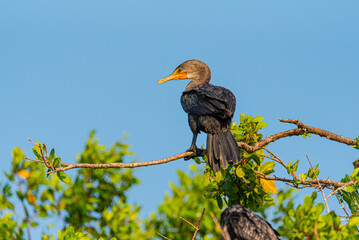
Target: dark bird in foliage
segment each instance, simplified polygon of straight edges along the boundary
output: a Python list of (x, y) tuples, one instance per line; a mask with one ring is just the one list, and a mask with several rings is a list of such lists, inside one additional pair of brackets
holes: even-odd
[(223, 232), (224, 237), (221, 239), (228, 240), (278, 240), (279, 233), (271, 227), (271, 225), (256, 214), (251, 210), (241, 205), (233, 205), (222, 212), (221, 216), (221, 220), (220, 224)]
[(187, 151), (194, 153), (185, 160), (201, 155), (202, 151), (196, 147), (196, 143), (197, 135), (202, 131), (207, 133), (207, 153), (209, 165), (217, 173), (221, 167), (225, 170), (228, 166), (228, 162), (238, 163), (240, 160), (240, 150), (232, 134), (229, 129), (236, 105), (236, 99), (232, 92), (225, 88), (209, 84), (211, 73), (209, 67), (203, 62), (196, 60), (189, 60), (178, 66), (171, 75), (158, 81), (158, 85), (170, 80), (189, 79), (193, 79), (186, 87), (181, 97), (181, 103), (184, 110), (188, 115), (188, 120), (190, 128), (193, 133), (193, 137), (191, 146)]

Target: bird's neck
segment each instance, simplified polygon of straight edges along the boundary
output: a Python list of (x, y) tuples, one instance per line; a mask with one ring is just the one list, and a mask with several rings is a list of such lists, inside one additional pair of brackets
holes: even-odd
[(201, 81), (193, 80), (190, 82), (189, 83), (186, 87), (185, 89), (187, 90), (187, 89), (197, 85), (207, 84), (206, 83), (208, 84), (209, 83), (205, 81)]
[(210, 81), (211, 75), (210, 71), (202, 71), (204, 72), (200, 72), (198, 76), (197, 75), (195, 79), (190, 82), (189, 83), (186, 87), (185, 89), (187, 90), (189, 88), (197, 85), (208, 84)]

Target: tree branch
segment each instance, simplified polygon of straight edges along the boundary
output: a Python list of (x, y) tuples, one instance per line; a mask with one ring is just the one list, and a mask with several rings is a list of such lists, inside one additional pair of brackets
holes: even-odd
[(339, 135), (333, 133), (316, 127), (311, 127), (304, 124), (297, 119), (280, 119), (278, 120), (282, 122), (291, 123), (297, 125), (299, 129), (304, 129), (306, 132), (315, 134), (321, 136), (319, 137), (324, 137), (330, 140), (331, 140), (346, 144), (347, 145), (354, 145), (356, 144), (356, 140)]
[(275, 177), (269, 177), (259, 172), (255, 172), (256, 176), (263, 179), (270, 180), (280, 181), (290, 183), (295, 184), (295, 182), (299, 182), (299, 184), (305, 185), (318, 186), (318, 182), (321, 183), (322, 187), (325, 187), (329, 188), (332, 186), (336, 188), (344, 187), (352, 185), (354, 185), (354, 181), (352, 180), (346, 183), (330, 180), (326, 179), (308, 180), (296, 180), (283, 178)]
[(306, 133), (311, 133), (319, 136), (324, 137), (330, 140), (335, 141), (349, 145), (355, 145), (357, 140), (338, 135), (333, 133), (319, 128), (309, 126), (304, 124), (297, 119), (281, 119), (280, 117), (279, 121), (287, 123), (297, 124), (298, 128), (277, 133), (266, 138), (252, 146), (247, 145), (246, 143), (240, 142), (237, 143), (239, 147), (245, 150), (250, 153), (254, 152), (261, 149), (270, 143), (274, 142), (279, 139), (287, 137), (296, 136), (300, 136)]
[[(83, 163), (75, 164), (71, 164), (61, 163), (62, 168), (58, 168), (52, 171), (50, 171), (46, 174), (54, 173), (55, 172), (64, 171), (75, 168), (90, 168), (94, 169), (117, 168), (133, 168), (149, 166), (162, 164), (177, 160), (185, 157), (190, 156), (194, 153), (190, 152), (184, 152), (180, 154), (158, 160), (130, 163), (117, 163), (99, 164)], [(28, 159), (31, 160), (35, 160), (33, 159)]]
[[(270, 143), (274, 142), (279, 139), (287, 137), (304, 135), (306, 133), (310, 133), (325, 137), (330, 140), (335, 141), (349, 145), (355, 145), (357, 140), (338, 135), (333, 133), (319, 128), (313, 127), (308, 126), (296, 119), (278, 119), (282, 122), (296, 124), (298, 128), (281, 132), (274, 134), (251, 146), (243, 142), (239, 142), (237, 143), (239, 147), (250, 153), (254, 152), (258, 150), (262, 149)], [(55, 172), (64, 171), (75, 168), (90, 168), (95, 169), (102, 168), (133, 168), (156, 165), (166, 163), (192, 155), (192, 152), (184, 152), (180, 154), (158, 160), (141, 162), (133, 163), (119, 163), (99, 164), (81, 163), (77, 164), (73, 164), (61, 163), (60, 165), (62, 168), (51, 169), (47, 174), (53, 173)], [(26, 158), (30, 160), (41, 162), (42, 161)]]

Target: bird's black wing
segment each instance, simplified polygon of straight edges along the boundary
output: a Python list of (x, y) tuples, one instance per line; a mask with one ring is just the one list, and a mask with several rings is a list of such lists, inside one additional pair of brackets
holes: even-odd
[(197, 85), (185, 90), (182, 95), (181, 99), (181, 103), (183, 108), (185, 112), (199, 115), (212, 115), (223, 118), (232, 118), (235, 110), (236, 102), (235, 97), (231, 91), (225, 88), (208, 84), (204, 84), (202, 85)]

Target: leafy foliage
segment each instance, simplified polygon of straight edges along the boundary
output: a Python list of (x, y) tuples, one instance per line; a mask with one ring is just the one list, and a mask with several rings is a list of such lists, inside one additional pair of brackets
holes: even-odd
[[(93, 239), (110, 240), (123, 239), (162, 239), (156, 232), (172, 239), (191, 239), (195, 228), (180, 218), (183, 218), (196, 225), (204, 207), (207, 211), (203, 218), (196, 238), (207, 239), (220, 239), (220, 232), (209, 213), (219, 218), (222, 209), (225, 205), (242, 204), (262, 213), (263, 217), (275, 224), (283, 238), (292, 239), (356, 239), (358, 235), (359, 216), (359, 195), (358, 190), (359, 170), (355, 169), (351, 175), (346, 175), (341, 181), (348, 184), (345, 188), (336, 190), (339, 201), (348, 204), (352, 214), (346, 223), (334, 212), (325, 213), (323, 203), (316, 203), (316, 191), (310, 196), (306, 196), (302, 204), (294, 205), (293, 189), (279, 191), (274, 199), (271, 195), (277, 191), (273, 181), (262, 179), (274, 173), (275, 161), (264, 161), (263, 149), (252, 153), (242, 152), (241, 162), (215, 174), (208, 166), (204, 166), (204, 173), (193, 164), (189, 173), (178, 171), (179, 184), (170, 183), (171, 192), (165, 195), (163, 203), (158, 207), (157, 212), (144, 219), (139, 219), (140, 206), (127, 202), (128, 189), (140, 183), (131, 170), (119, 169), (93, 169), (83, 168), (68, 175), (63, 172), (45, 175), (54, 167), (61, 166), (61, 158), (55, 155), (55, 150), (48, 151), (46, 144), (36, 143), (33, 149), (37, 161), (45, 162), (46, 166), (36, 162), (24, 161), (25, 155), (21, 149), (15, 148), (12, 153), (13, 158), (11, 171), (5, 173), (8, 182), (0, 183), (0, 239), (22, 239), (41, 223), (40, 218), (49, 220), (48, 228), (52, 228), (50, 219), (58, 218), (56, 225), (63, 228), (54, 237), (43, 227), (42, 239), (80, 239), (84, 240)], [(99, 145), (92, 131), (82, 153), (77, 156), (77, 163), (106, 163), (123, 162), (124, 158), (134, 153), (128, 151), (129, 145), (117, 142), (108, 149), (104, 145)], [(264, 136), (258, 131), (266, 126), (262, 117), (252, 117), (241, 114), (240, 124), (232, 123), (231, 128), (236, 140), (252, 145), (260, 141)], [(279, 161), (292, 178), (292, 186), (297, 187), (301, 184), (305, 185), (307, 181), (316, 179), (319, 174), (319, 164), (296, 177), (300, 159), (285, 164)], [(201, 165), (201, 160), (197, 158), (195, 162)], [(206, 155), (202, 160), (207, 161)]]
[(24, 233), (23, 231), (23, 227), (18, 226), (18, 223), (13, 219), (13, 215), (9, 213), (6, 213), (0, 220), (0, 230), (1, 228), (0, 235), (0, 239), (23, 239), (23, 237), (22, 237)]
[[(128, 190), (134, 185), (139, 184), (139, 180), (133, 176), (132, 170), (114, 169), (98, 170), (80, 169), (72, 179), (62, 172), (45, 176), (45, 167), (35, 162), (24, 161), (25, 155), (21, 149), (15, 148), (13, 152), (12, 171), (5, 174), (10, 182), (1, 186), (0, 207), (6, 215), (0, 215), (2, 221), (7, 223), (8, 234), (19, 234), (15, 239), (22, 239), (25, 230), (37, 226), (39, 218), (46, 218), (56, 216), (64, 221), (59, 224), (70, 225), (59, 235), (59, 239), (88, 239), (104, 237), (121, 237), (121, 239), (135, 239), (141, 234), (140, 223), (136, 218), (141, 207), (128, 205), (126, 195)], [(92, 131), (83, 152), (77, 158), (77, 162), (98, 163), (105, 163), (122, 162), (124, 157), (133, 154), (127, 150), (129, 145), (116, 142), (108, 151), (105, 146), (99, 145)], [(37, 160), (43, 161), (46, 153), (46, 145), (37, 142), (33, 149)], [(25, 217), (17, 217), (13, 203), (12, 191), (16, 192), (16, 199), (22, 204), (25, 211)], [(46, 164), (60, 164), (60, 160), (52, 149), (48, 159), (54, 160)], [(43, 239), (50, 237), (44, 233)], [(14, 186), (16, 190), (10, 190)], [(86, 235), (81, 233), (86, 231)]]
[[(131, 233), (135, 234), (139, 229), (139, 224), (134, 221), (137, 217), (138, 212), (140, 208), (136, 206), (131, 207), (127, 202), (126, 193), (134, 184), (139, 184), (139, 180), (133, 177), (132, 170), (114, 169), (108, 169), (94, 170), (85, 168), (78, 171), (77, 175), (74, 179), (63, 192), (61, 199), (63, 205), (66, 209), (65, 222), (78, 229), (82, 229), (91, 232), (92, 237), (110, 236), (115, 237), (119, 229), (123, 232), (127, 232), (130, 240)], [(92, 132), (87, 142), (84, 150), (77, 158), (78, 163), (106, 163), (123, 162), (123, 157), (133, 154), (127, 150), (129, 145), (117, 142), (108, 150), (103, 146), (98, 144), (98, 140), (94, 136), (94, 132)]]
[(341, 180), (341, 182), (346, 183), (353, 181), (357, 184), (354, 185), (345, 187), (344, 189), (337, 194), (341, 202), (346, 202), (350, 209), (353, 216), (359, 216), (359, 191), (358, 193), (359, 187), (358, 185), (359, 181), (359, 170), (357, 167), (353, 172), (351, 176), (347, 175)]
[(192, 239), (194, 228), (181, 219), (181, 217), (193, 223), (197, 222), (200, 217), (202, 211), (205, 207), (207, 214), (203, 217), (197, 237), (203, 239), (219, 239), (221, 235), (219, 229), (215, 227), (213, 220), (208, 213), (212, 212), (216, 216), (220, 216), (221, 212), (218, 208), (215, 200), (206, 198), (204, 194), (206, 188), (209, 183), (207, 178), (199, 171), (197, 169), (195, 165), (191, 165), (191, 172), (188, 174), (178, 170), (179, 185), (177, 187), (174, 183), (170, 183), (171, 193), (166, 195), (163, 203), (158, 208), (158, 214), (151, 214), (150, 220), (146, 222), (146, 227), (147, 231), (153, 229), (167, 237), (173, 239)]
[(281, 190), (278, 195), (275, 202), (266, 206), (267, 211), (272, 208), (275, 208), (272, 221), (273, 222), (278, 224), (277, 230), (282, 236), (288, 239), (349, 239), (357, 239), (359, 219), (358, 217), (352, 217), (346, 225), (341, 224), (340, 216), (338, 216), (334, 211), (324, 214), (324, 203), (316, 203), (317, 193), (313, 192), (311, 196), (305, 196), (303, 204), (298, 205), (295, 209), (293, 205), (293, 196), (292, 198), (293, 188), (286, 191)]

